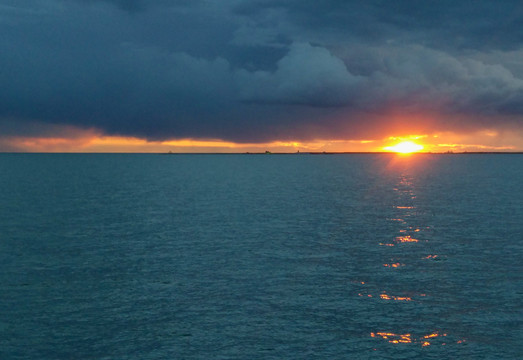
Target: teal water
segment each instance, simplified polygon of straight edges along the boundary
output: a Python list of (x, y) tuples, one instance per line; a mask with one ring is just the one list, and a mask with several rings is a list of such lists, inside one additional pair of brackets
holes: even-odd
[(522, 357), (523, 286), (523, 155), (419, 155), (404, 157), (392, 155), (204, 155), (0, 154), (0, 359), (414, 359), (516, 359)]

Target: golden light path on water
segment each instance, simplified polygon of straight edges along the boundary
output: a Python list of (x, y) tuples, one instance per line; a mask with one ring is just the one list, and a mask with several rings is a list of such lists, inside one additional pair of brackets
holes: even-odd
[[(396, 251), (395, 253), (391, 253), (390, 262), (375, 264), (391, 272), (391, 276), (401, 276), (402, 268), (408, 267), (409, 263), (397, 257), (399, 251), (412, 249), (407, 247), (424, 247), (428, 242), (424, 235), (432, 228), (428, 225), (419, 222), (424, 218), (418, 215), (420, 210), (417, 206), (417, 194), (414, 172), (410, 167), (416, 166), (415, 154), (411, 157), (405, 157), (402, 153), (395, 156), (394, 161), (400, 161), (407, 171), (395, 168), (390, 171), (398, 171), (398, 176), (396, 184), (392, 189), (395, 202), (392, 207), (392, 215), (388, 220), (397, 228), (397, 233), (392, 235), (390, 240), (377, 242), (377, 246), (383, 246), (391, 249), (386, 251)], [(436, 345), (443, 346), (451, 344), (464, 344), (466, 340), (453, 337), (438, 329), (428, 329), (424, 332), (419, 332), (415, 334), (408, 332), (394, 331), (394, 324), (386, 324), (386, 329), (376, 329), (369, 334), (371, 338), (377, 341), (385, 341), (389, 344), (427, 347)], [(413, 306), (408, 304), (416, 303), (423, 306), (423, 300), (431, 296), (430, 291), (414, 293), (401, 288), (391, 292), (378, 289), (388, 284), (369, 284), (364, 281), (358, 281), (361, 287), (357, 295), (366, 301), (372, 301), (401, 303), (397, 306)], [(439, 260), (439, 254), (429, 254), (417, 259), (421, 260)], [(411, 325), (415, 327), (416, 323)], [(409, 144), (405, 149), (409, 148)]]
[[(380, 338), (389, 342), (393, 344), (417, 344), (423, 347), (434, 345), (436, 342), (442, 346), (447, 345), (448, 342), (446, 341), (447, 333), (434, 332), (416, 337), (409, 333), (405, 334), (399, 334), (391, 332), (386, 332), (380, 331), (378, 332), (371, 332), (370, 335), (373, 338)], [(459, 344), (466, 342), (465, 340), (459, 340), (455, 342)]]

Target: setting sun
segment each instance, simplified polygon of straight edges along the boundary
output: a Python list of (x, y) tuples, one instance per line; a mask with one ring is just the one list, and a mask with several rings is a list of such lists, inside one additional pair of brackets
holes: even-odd
[(404, 141), (392, 146), (384, 147), (383, 149), (387, 151), (393, 151), (391, 152), (401, 153), (405, 154), (410, 153), (421, 151), (424, 147), (411, 141)]

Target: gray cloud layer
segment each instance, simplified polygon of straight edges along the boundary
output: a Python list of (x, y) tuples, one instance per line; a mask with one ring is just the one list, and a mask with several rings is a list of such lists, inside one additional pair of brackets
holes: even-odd
[(189, 137), (212, 138), (240, 141), (264, 141), (278, 139), (351, 138), (377, 133), (376, 127), (386, 127), (384, 114), (392, 108), (409, 113), (441, 114), (440, 121), (430, 124), (432, 130), (452, 130), (523, 125), (523, 5), (518, 1), (399, 1), (228, 0), (219, 2), (178, 0), (75, 0), (0, 0), (0, 121), (9, 122), (10, 133), (24, 134), (35, 122), (97, 128), (110, 134), (132, 135), (158, 139)]

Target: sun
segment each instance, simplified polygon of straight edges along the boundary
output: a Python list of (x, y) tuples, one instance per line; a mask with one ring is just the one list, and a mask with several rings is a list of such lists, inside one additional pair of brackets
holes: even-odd
[(405, 154), (417, 152), (421, 151), (424, 147), (411, 141), (404, 141), (392, 146), (384, 147), (383, 149), (387, 151), (391, 151), (393, 152)]

